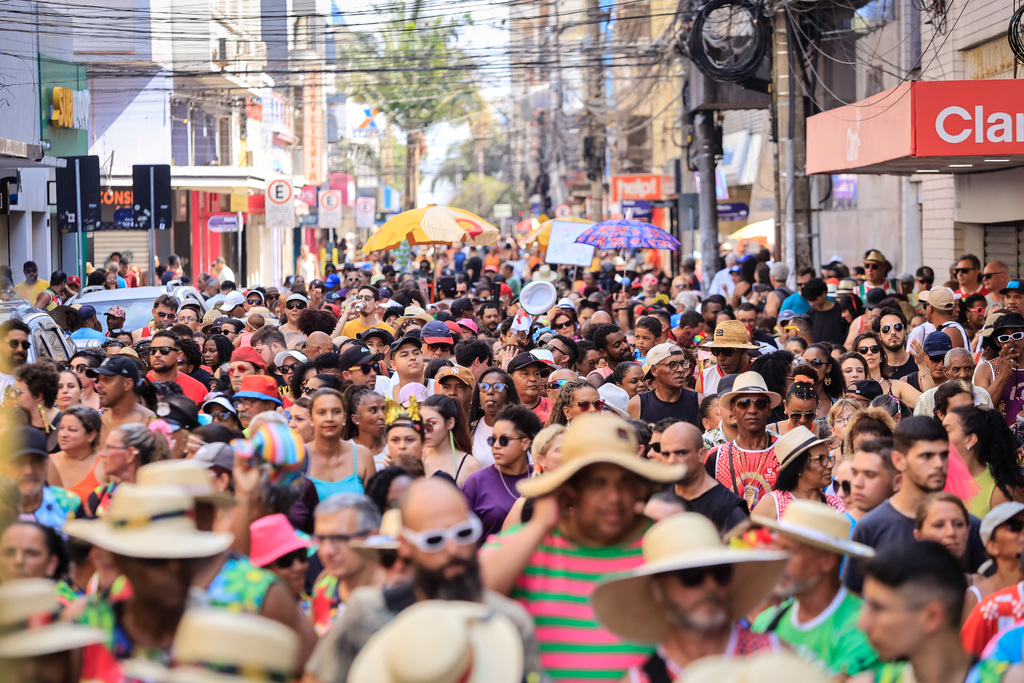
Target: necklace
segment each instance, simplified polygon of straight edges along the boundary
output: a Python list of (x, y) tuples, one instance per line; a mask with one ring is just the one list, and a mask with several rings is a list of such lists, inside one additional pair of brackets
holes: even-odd
[(513, 493), (509, 488), (505, 482), (503, 476), (502, 472), (496, 466), (495, 469), (499, 476), (499, 479), (507, 492), (514, 500), (518, 500), (518, 496)]

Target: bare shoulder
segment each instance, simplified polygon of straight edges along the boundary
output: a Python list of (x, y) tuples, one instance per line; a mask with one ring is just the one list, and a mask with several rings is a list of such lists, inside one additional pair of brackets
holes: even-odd
[(1007, 670), (1002, 679), (1002, 683), (1024, 683), (1024, 667), (1018, 665), (1014, 665)]

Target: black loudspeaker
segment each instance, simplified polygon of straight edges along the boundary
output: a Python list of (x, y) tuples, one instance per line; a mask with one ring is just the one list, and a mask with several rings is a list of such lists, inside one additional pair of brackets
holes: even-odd
[(171, 182), (171, 167), (167, 165), (133, 165), (133, 216), (135, 229), (147, 230), (154, 226), (157, 230), (165, 230), (170, 228), (173, 220)]
[[(93, 231), (98, 227), (101, 220), (100, 195), (100, 169), (98, 156), (78, 156), (76, 157), (63, 157), (66, 161), (66, 167), (55, 169), (57, 191), (56, 204), (58, 225), (62, 232), (70, 232), (78, 230), (80, 217), (83, 231)], [(81, 206), (81, 217), (77, 215)]]

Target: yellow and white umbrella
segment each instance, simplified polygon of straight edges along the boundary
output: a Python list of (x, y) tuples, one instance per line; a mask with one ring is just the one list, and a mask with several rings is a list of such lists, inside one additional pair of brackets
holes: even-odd
[(549, 243), (551, 227), (555, 220), (569, 222), (593, 224), (593, 221), (576, 217), (570, 217), (568, 218), (559, 218), (547, 220), (539, 224), (539, 226), (524, 236), (524, 243), (528, 246), (536, 240), (542, 249), (546, 249)]
[(453, 207), (432, 205), (427, 207), (408, 210), (393, 217), (368, 239), (363, 248), (364, 252), (369, 253), (373, 251), (394, 249), (406, 240), (412, 245), (452, 244), (466, 242), (478, 246), (495, 243), (500, 234), (498, 230), (484, 219), (470, 212)]

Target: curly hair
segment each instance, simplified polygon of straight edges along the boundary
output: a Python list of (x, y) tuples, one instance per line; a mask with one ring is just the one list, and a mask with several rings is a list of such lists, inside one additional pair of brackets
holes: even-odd
[(301, 311), (296, 318), (295, 325), (301, 333), (307, 336), (317, 331), (321, 331), (330, 336), (333, 332), (339, 319), (328, 310), (307, 308)]
[(785, 350), (779, 350), (774, 352), (762, 355), (755, 359), (752, 364), (750, 370), (759, 374), (763, 378), (768, 390), (785, 396), (787, 379), (796, 358), (793, 353)]
[(202, 350), (198, 342), (197, 343), (193, 337), (180, 337), (177, 344), (184, 357), (184, 361), (187, 366), (191, 366), (194, 370), (200, 368), (203, 364)]
[(987, 467), (991, 473), (996, 485), (1007, 497), (1012, 499), (1014, 493), (1020, 493), (1024, 488), (1024, 476), (1018, 464), (1019, 450), (1014, 436), (1001, 413), (995, 410), (985, 410), (973, 405), (955, 408), (952, 412), (959, 418), (965, 434), (977, 436), (976, 452), (979, 463)]
[(377, 472), (367, 481), (365, 489), (365, 495), (373, 501), (382, 514), (389, 509), (388, 493), (394, 480), (402, 476), (410, 476), (407, 470), (398, 466), (391, 466)]
[(586, 379), (579, 378), (567, 380), (561, 387), (552, 407), (547, 424), (548, 426), (558, 424), (567, 425), (568, 421), (564, 413), (564, 408), (571, 405), (575, 391), (580, 388), (585, 387), (593, 387)]
[(53, 408), (58, 392), (59, 372), (54, 364), (37, 362), (37, 363), (21, 365), (17, 370), (15, 374), (17, 380), (23, 382), (27, 387), (31, 395), (40, 396), (43, 405), (47, 408)]

